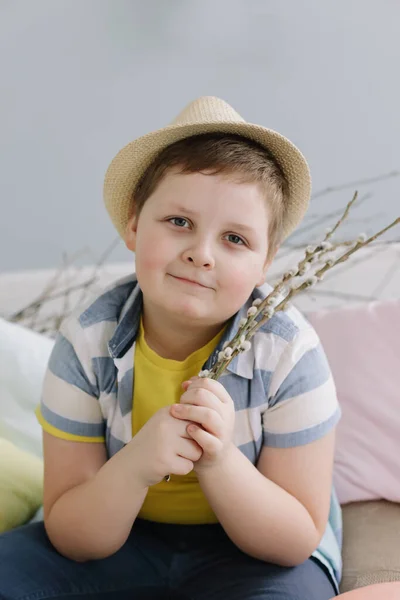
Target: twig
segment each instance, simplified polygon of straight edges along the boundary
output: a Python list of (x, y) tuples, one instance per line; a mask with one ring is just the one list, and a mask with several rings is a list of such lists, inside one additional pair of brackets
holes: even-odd
[[(323, 224), (330, 221), (330, 219), (334, 218), (342, 214), (342, 210), (339, 209), (327, 214), (322, 215), (314, 215), (309, 217), (302, 227), (296, 230), (289, 238), (289, 240), (292, 240)], [(358, 201), (358, 208), (368, 199), (372, 197), (372, 194), (368, 192), (363, 195)], [(311, 223), (308, 221), (312, 219), (314, 220)]]
[(74, 285), (53, 294), (51, 294), (46, 297), (41, 296), (16, 313), (11, 316), (7, 319), (13, 322), (19, 321), (22, 318), (26, 318), (31, 310), (36, 310), (44, 305), (43, 304), (62, 297), (74, 291), (80, 290), (82, 287), (87, 288), (96, 282), (96, 278), (92, 278), (80, 284)]
[(373, 292), (373, 295), (377, 295), (380, 296), (387, 287), (393, 278), (396, 272), (400, 271), (400, 252), (390, 268), (386, 273), (382, 281), (377, 286)]
[[(211, 370), (201, 371), (199, 376), (214, 379), (218, 379), (233, 359), (241, 352), (249, 350), (251, 346), (250, 341), (258, 329), (277, 312), (286, 309), (290, 300), (296, 295), (310, 288), (323, 279), (326, 273), (335, 266), (346, 262), (352, 254), (372, 243), (386, 232), (400, 223), (400, 217), (379, 231), (368, 238), (363, 233), (354, 241), (333, 245), (330, 240), (348, 216), (350, 210), (357, 198), (357, 191), (346, 207), (343, 213), (334, 226), (326, 231), (323, 241), (315, 246), (308, 246), (305, 251), (305, 255), (296, 267), (284, 273), (280, 280), (264, 300), (255, 300), (248, 310), (247, 317), (241, 320), (238, 331), (231, 340), (224, 345), (223, 350), (219, 353), (218, 360)], [(305, 280), (296, 286), (296, 279), (311, 271), (313, 264), (320, 263), (322, 256), (326, 262), (320, 267), (316, 267), (313, 273), (307, 276)], [(347, 248), (345, 252), (337, 257), (325, 258), (327, 252), (331, 253), (341, 247)]]
[[(69, 281), (72, 275), (69, 275), (69, 267), (72, 266), (73, 261), (88, 253), (89, 249), (87, 248), (77, 252), (70, 258), (64, 253), (62, 259), (62, 264), (57, 270), (46, 285), (41, 293), (32, 301), (21, 309), (11, 315), (6, 317), (10, 322), (24, 322), (28, 327), (41, 333), (46, 333), (51, 335), (55, 334), (58, 330), (62, 321), (72, 312), (73, 308), (71, 298), (71, 293), (81, 291), (80, 296), (75, 303), (75, 307), (81, 305), (85, 298), (90, 287), (98, 281), (100, 268), (120, 241), (117, 237), (106, 249), (95, 263), (93, 268), (92, 275), (82, 283), (69, 285)], [(57, 299), (61, 299), (61, 308), (58, 308), (56, 313), (48, 315), (44, 318), (40, 318), (40, 314), (45, 305)], [(64, 288), (57, 291), (57, 288), (60, 284), (62, 277), (63, 279)]]
[[(92, 277), (93, 278), (97, 277), (99, 269), (110, 255), (114, 249), (118, 246), (120, 242), (120, 238), (116, 237), (110, 245), (103, 253), (95, 264), (94, 267)], [(77, 305), (79, 305), (84, 301), (87, 291), (85, 287), (78, 301)]]
[(394, 177), (398, 177), (400, 174), (400, 170), (395, 170), (388, 173), (376, 176), (371, 178), (367, 178), (335, 186), (331, 186), (327, 187), (312, 195), (312, 199), (318, 198), (329, 194), (333, 192), (345, 190), (350, 188), (354, 189), (360, 187), (360, 186), (378, 182), (389, 179)]
[(312, 293), (313, 296), (327, 296), (344, 300), (349, 300), (361, 302), (371, 302), (377, 300), (377, 298), (375, 295), (367, 296), (350, 293), (339, 291), (334, 290), (314, 289)]

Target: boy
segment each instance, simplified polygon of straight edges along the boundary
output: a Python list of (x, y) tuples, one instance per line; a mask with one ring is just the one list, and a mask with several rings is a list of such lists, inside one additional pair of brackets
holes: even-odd
[(279, 246), (304, 216), (311, 192), (307, 161), (289, 141), (269, 129), (246, 123), (226, 102), (207, 96), (190, 104), (171, 125), (128, 144), (112, 161), (105, 179), (105, 201), (110, 217), (136, 259), (136, 274), (114, 284), (63, 324), (50, 360), (38, 415), (44, 430), (44, 524), (24, 527), (0, 537), (0, 593), (7, 598), (76, 598), (86, 594), (93, 598), (293, 599), (326, 600), (336, 595), (340, 578), (340, 509), (332, 488), (334, 429), (340, 415), (331, 374), (315, 332), (295, 308), (275, 314), (254, 336), (251, 350), (235, 359), (219, 381), (195, 377), (200, 370), (212, 367), (224, 343), (232, 337), (253, 301), (267, 295), (266, 272)]

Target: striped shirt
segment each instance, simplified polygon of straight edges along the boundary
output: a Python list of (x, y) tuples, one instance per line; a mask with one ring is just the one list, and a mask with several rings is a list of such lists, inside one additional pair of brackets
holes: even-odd
[[(138, 334), (143, 303), (143, 296), (134, 274), (114, 283), (63, 322), (58, 334), (45, 376), (41, 401), (36, 414), (45, 430), (64, 439), (92, 442), (104, 441), (110, 458), (132, 439), (132, 407), (135, 345)], [(253, 337), (250, 350), (235, 357), (219, 380), (233, 399), (236, 413), (235, 420), (234, 443), (252, 463), (256, 464), (263, 446), (285, 448), (307, 444), (324, 436), (337, 424), (341, 414), (330, 369), (316, 332), (305, 318), (293, 305), (286, 311), (279, 311), (260, 328)], [(341, 508), (332, 487), (330, 513), (326, 530), (318, 548), (313, 554), (328, 569), (337, 585), (341, 577)], [(210, 369), (215, 363), (225, 341), (230, 340), (238, 329), (240, 319), (247, 316), (247, 310), (257, 298), (263, 299), (273, 289), (267, 284), (255, 289), (247, 302), (230, 320), (219, 343), (204, 365), (203, 369)]]

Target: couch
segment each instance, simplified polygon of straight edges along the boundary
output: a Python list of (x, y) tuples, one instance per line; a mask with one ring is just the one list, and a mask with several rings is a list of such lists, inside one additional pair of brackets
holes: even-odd
[[(294, 302), (306, 315), (319, 334), (333, 372), (343, 413), (338, 429), (334, 474), (335, 485), (343, 508), (343, 577), (341, 587), (342, 592), (379, 582), (400, 581), (400, 363), (400, 274), (393, 267), (400, 264), (400, 244), (392, 243), (361, 251), (354, 260), (354, 264), (335, 268), (322, 284)], [(76, 286), (94, 277), (89, 292), (94, 294), (111, 281), (130, 272), (134, 267), (132, 263), (108, 264), (101, 269), (69, 267), (51, 288), (54, 298), (42, 306), (40, 311), (19, 311), (39, 295), (56, 274), (55, 270), (6, 273), (0, 276), (0, 373), (0, 439), (13, 444), (19, 454), (16, 463), (21, 467), (26, 459), (25, 479), (15, 495), (26, 499), (25, 511), (21, 512), (20, 521), (10, 521), (2, 527), (10, 527), (40, 516), (40, 497), (41, 476), (37, 461), (41, 461), (41, 431), (33, 415), (33, 408), (39, 396), (44, 369), (53, 344), (52, 338), (59, 322), (53, 315), (60, 315), (61, 301), (56, 289)], [(297, 250), (285, 250), (279, 254), (268, 276), (271, 281), (301, 255)], [(83, 300), (82, 294), (75, 289), (68, 294), (69, 307)], [(27, 490), (33, 481), (26, 480), (26, 472), (36, 473), (34, 491), (30, 499)], [(18, 323), (10, 323), (9, 318), (19, 312)], [(2, 509), (0, 505), (0, 529)], [(0, 481), (0, 503), (2, 499)]]

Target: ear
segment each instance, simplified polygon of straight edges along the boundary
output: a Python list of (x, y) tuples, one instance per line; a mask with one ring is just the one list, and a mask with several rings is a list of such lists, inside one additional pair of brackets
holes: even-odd
[(259, 287), (263, 285), (266, 281), (266, 275), (269, 268), (279, 248), (279, 245), (271, 254), (264, 264), (261, 277), (255, 287)]
[(133, 252), (135, 252), (136, 248), (137, 228), (137, 224), (138, 220), (135, 212), (127, 223), (125, 234), (125, 244), (127, 248)]

